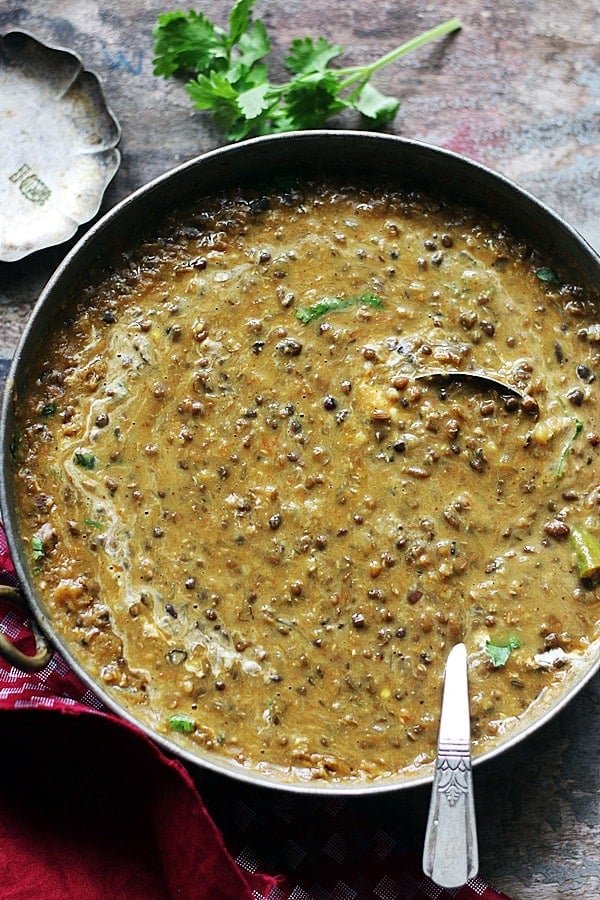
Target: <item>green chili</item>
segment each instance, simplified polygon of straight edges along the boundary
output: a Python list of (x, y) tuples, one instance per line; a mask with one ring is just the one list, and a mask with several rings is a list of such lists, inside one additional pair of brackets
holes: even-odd
[(584, 580), (596, 577), (600, 572), (600, 542), (593, 534), (583, 527), (577, 526), (572, 526), (570, 535), (572, 545), (575, 551), (577, 568), (579, 577)]

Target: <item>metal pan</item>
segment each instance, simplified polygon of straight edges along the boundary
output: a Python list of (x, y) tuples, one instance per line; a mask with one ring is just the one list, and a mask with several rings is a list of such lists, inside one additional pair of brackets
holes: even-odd
[[(31, 579), (15, 506), (11, 446), (14, 424), (14, 408), (26, 378), (29, 361), (34, 358), (64, 304), (93, 269), (102, 268), (117, 248), (129, 246), (157, 218), (183, 201), (210, 194), (223, 187), (255, 182), (291, 173), (304, 176), (347, 175), (349, 180), (366, 179), (379, 183), (405, 181), (427, 191), (461, 199), (491, 211), (554, 261), (562, 279), (575, 281), (598, 293), (600, 282), (600, 258), (582, 237), (555, 213), (506, 178), (460, 156), (421, 143), (390, 136), (350, 131), (313, 131), (259, 138), (217, 149), (184, 164), (149, 183), (116, 206), (87, 232), (59, 267), (38, 299), (14, 357), (5, 390), (0, 423), (1, 472), (0, 503), (10, 548), (29, 605), (44, 636), (109, 708), (129, 721), (139, 724), (73, 657), (64, 639), (57, 633)], [(297, 783), (250, 771), (212, 755), (185, 751), (177, 743), (140, 726), (165, 749), (193, 764), (255, 784), (306, 793), (369, 794), (431, 782), (434, 767), (426, 767), (414, 776), (400, 775), (366, 784)], [(594, 646), (551, 701), (517, 730), (477, 759), (477, 763), (495, 756), (525, 738), (557, 713), (600, 668), (600, 646)], [(38, 655), (37, 666), (44, 665), (44, 655)]]

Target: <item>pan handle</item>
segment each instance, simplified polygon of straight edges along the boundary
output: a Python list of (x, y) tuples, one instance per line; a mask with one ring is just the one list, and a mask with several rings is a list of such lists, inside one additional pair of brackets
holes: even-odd
[[(45, 639), (34, 625), (32, 628), (36, 643), (36, 653), (30, 656), (17, 649), (7, 638), (4, 634), (0, 633), (0, 655), (12, 665), (27, 672), (38, 672), (47, 665), (54, 651), (47, 643)], [(22, 599), (19, 590), (10, 586), (0, 585), (0, 598), (9, 600), (22, 608)]]

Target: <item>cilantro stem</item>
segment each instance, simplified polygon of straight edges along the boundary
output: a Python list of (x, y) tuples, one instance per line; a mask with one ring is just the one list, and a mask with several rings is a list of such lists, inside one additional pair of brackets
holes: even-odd
[(454, 17), (423, 33), (413, 38), (389, 52), (383, 55), (373, 62), (367, 65), (342, 68), (335, 70), (337, 76), (350, 76), (341, 82), (341, 88), (343, 89), (360, 80), (368, 79), (377, 71), (383, 68), (402, 56), (424, 45), (462, 28), (462, 24), (458, 18)]

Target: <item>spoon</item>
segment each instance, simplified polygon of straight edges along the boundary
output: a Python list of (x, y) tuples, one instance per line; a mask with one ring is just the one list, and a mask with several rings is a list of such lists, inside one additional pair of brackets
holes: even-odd
[(414, 377), (418, 380), (425, 380), (468, 381), (478, 383), (480, 387), (486, 390), (496, 390), (501, 394), (507, 394), (512, 395), (522, 400), (525, 396), (519, 389), (500, 380), (494, 375), (481, 370), (471, 370), (435, 369), (416, 373)]
[(470, 726), (466, 647), (462, 642), (452, 648), (446, 663), (436, 762), (423, 852), (423, 871), (438, 885), (447, 889), (460, 887), (477, 874), (479, 864), (474, 802), (470, 744)]

